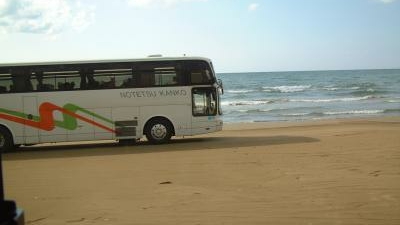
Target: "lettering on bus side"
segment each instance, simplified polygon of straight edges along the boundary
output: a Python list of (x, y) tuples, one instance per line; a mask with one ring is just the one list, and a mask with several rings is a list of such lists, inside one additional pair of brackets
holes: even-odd
[(182, 89), (181, 90), (177, 89), (171, 89), (173, 90), (169, 90), (149, 91), (124, 91), (120, 92), (120, 97), (123, 98), (152, 98), (161, 97), (180, 96), (185, 96), (187, 95), (187, 91)]
[(162, 90), (160, 91), (159, 92), (159, 96), (186, 96), (187, 92), (186, 94), (186, 90)]

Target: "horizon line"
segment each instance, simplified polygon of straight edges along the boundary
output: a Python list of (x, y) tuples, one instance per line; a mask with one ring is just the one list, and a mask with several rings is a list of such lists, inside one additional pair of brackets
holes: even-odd
[(237, 72), (215, 72), (218, 74), (227, 74), (246, 73), (270, 73), (289, 72), (318, 72), (337, 71), (359, 71), (378, 70), (400, 70), (400, 66), (399, 68), (380, 68), (362, 69), (320, 69), (302, 70), (281, 70), (263, 71), (249, 71), (243, 72), (245, 71)]

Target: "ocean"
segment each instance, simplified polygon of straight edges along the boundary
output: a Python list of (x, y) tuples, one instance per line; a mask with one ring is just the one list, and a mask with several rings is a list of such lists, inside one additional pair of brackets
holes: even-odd
[(225, 91), (221, 101), (224, 121), (228, 123), (241, 122), (295, 121), (314, 120), (340, 118), (357, 118), (371, 116), (400, 116), (400, 68), (391, 70), (357, 70), (335, 71), (312, 71), (290, 72), (268, 72), (246, 73), (221, 73), (216, 76), (223, 81)]

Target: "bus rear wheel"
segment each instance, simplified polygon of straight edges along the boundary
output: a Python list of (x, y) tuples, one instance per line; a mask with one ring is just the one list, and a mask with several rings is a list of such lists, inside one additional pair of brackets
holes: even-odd
[(162, 119), (152, 119), (147, 125), (145, 131), (146, 138), (153, 144), (162, 144), (168, 142), (171, 138), (173, 133), (172, 126), (169, 122), (169, 121)]
[(14, 145), (11, 133), (5, 128), (0, 126), (0, 152), (8, 152), (14, 149)]

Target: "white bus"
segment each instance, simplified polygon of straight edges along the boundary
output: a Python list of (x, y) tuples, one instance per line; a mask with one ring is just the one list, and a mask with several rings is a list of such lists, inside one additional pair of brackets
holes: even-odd
[(184, 136), (208, 133), (222, 130), (223, 123), (221, 119), (220, 95), (222, 91), (222, 83), (216, 79), (212, 64), (209, 59), (200, 57), (178, 57), (174, 58), (160, 57), (151, 57), (142, 59), (36, 63), (0, 64), (0, 150), (9, 151), (20, 145), (28, 145), (36, 143), (115, 139), (121, 141), (141, 139), (144, 135), (150, 142), (156, 144), (164, 143), (170, 140), (171, 136)]

